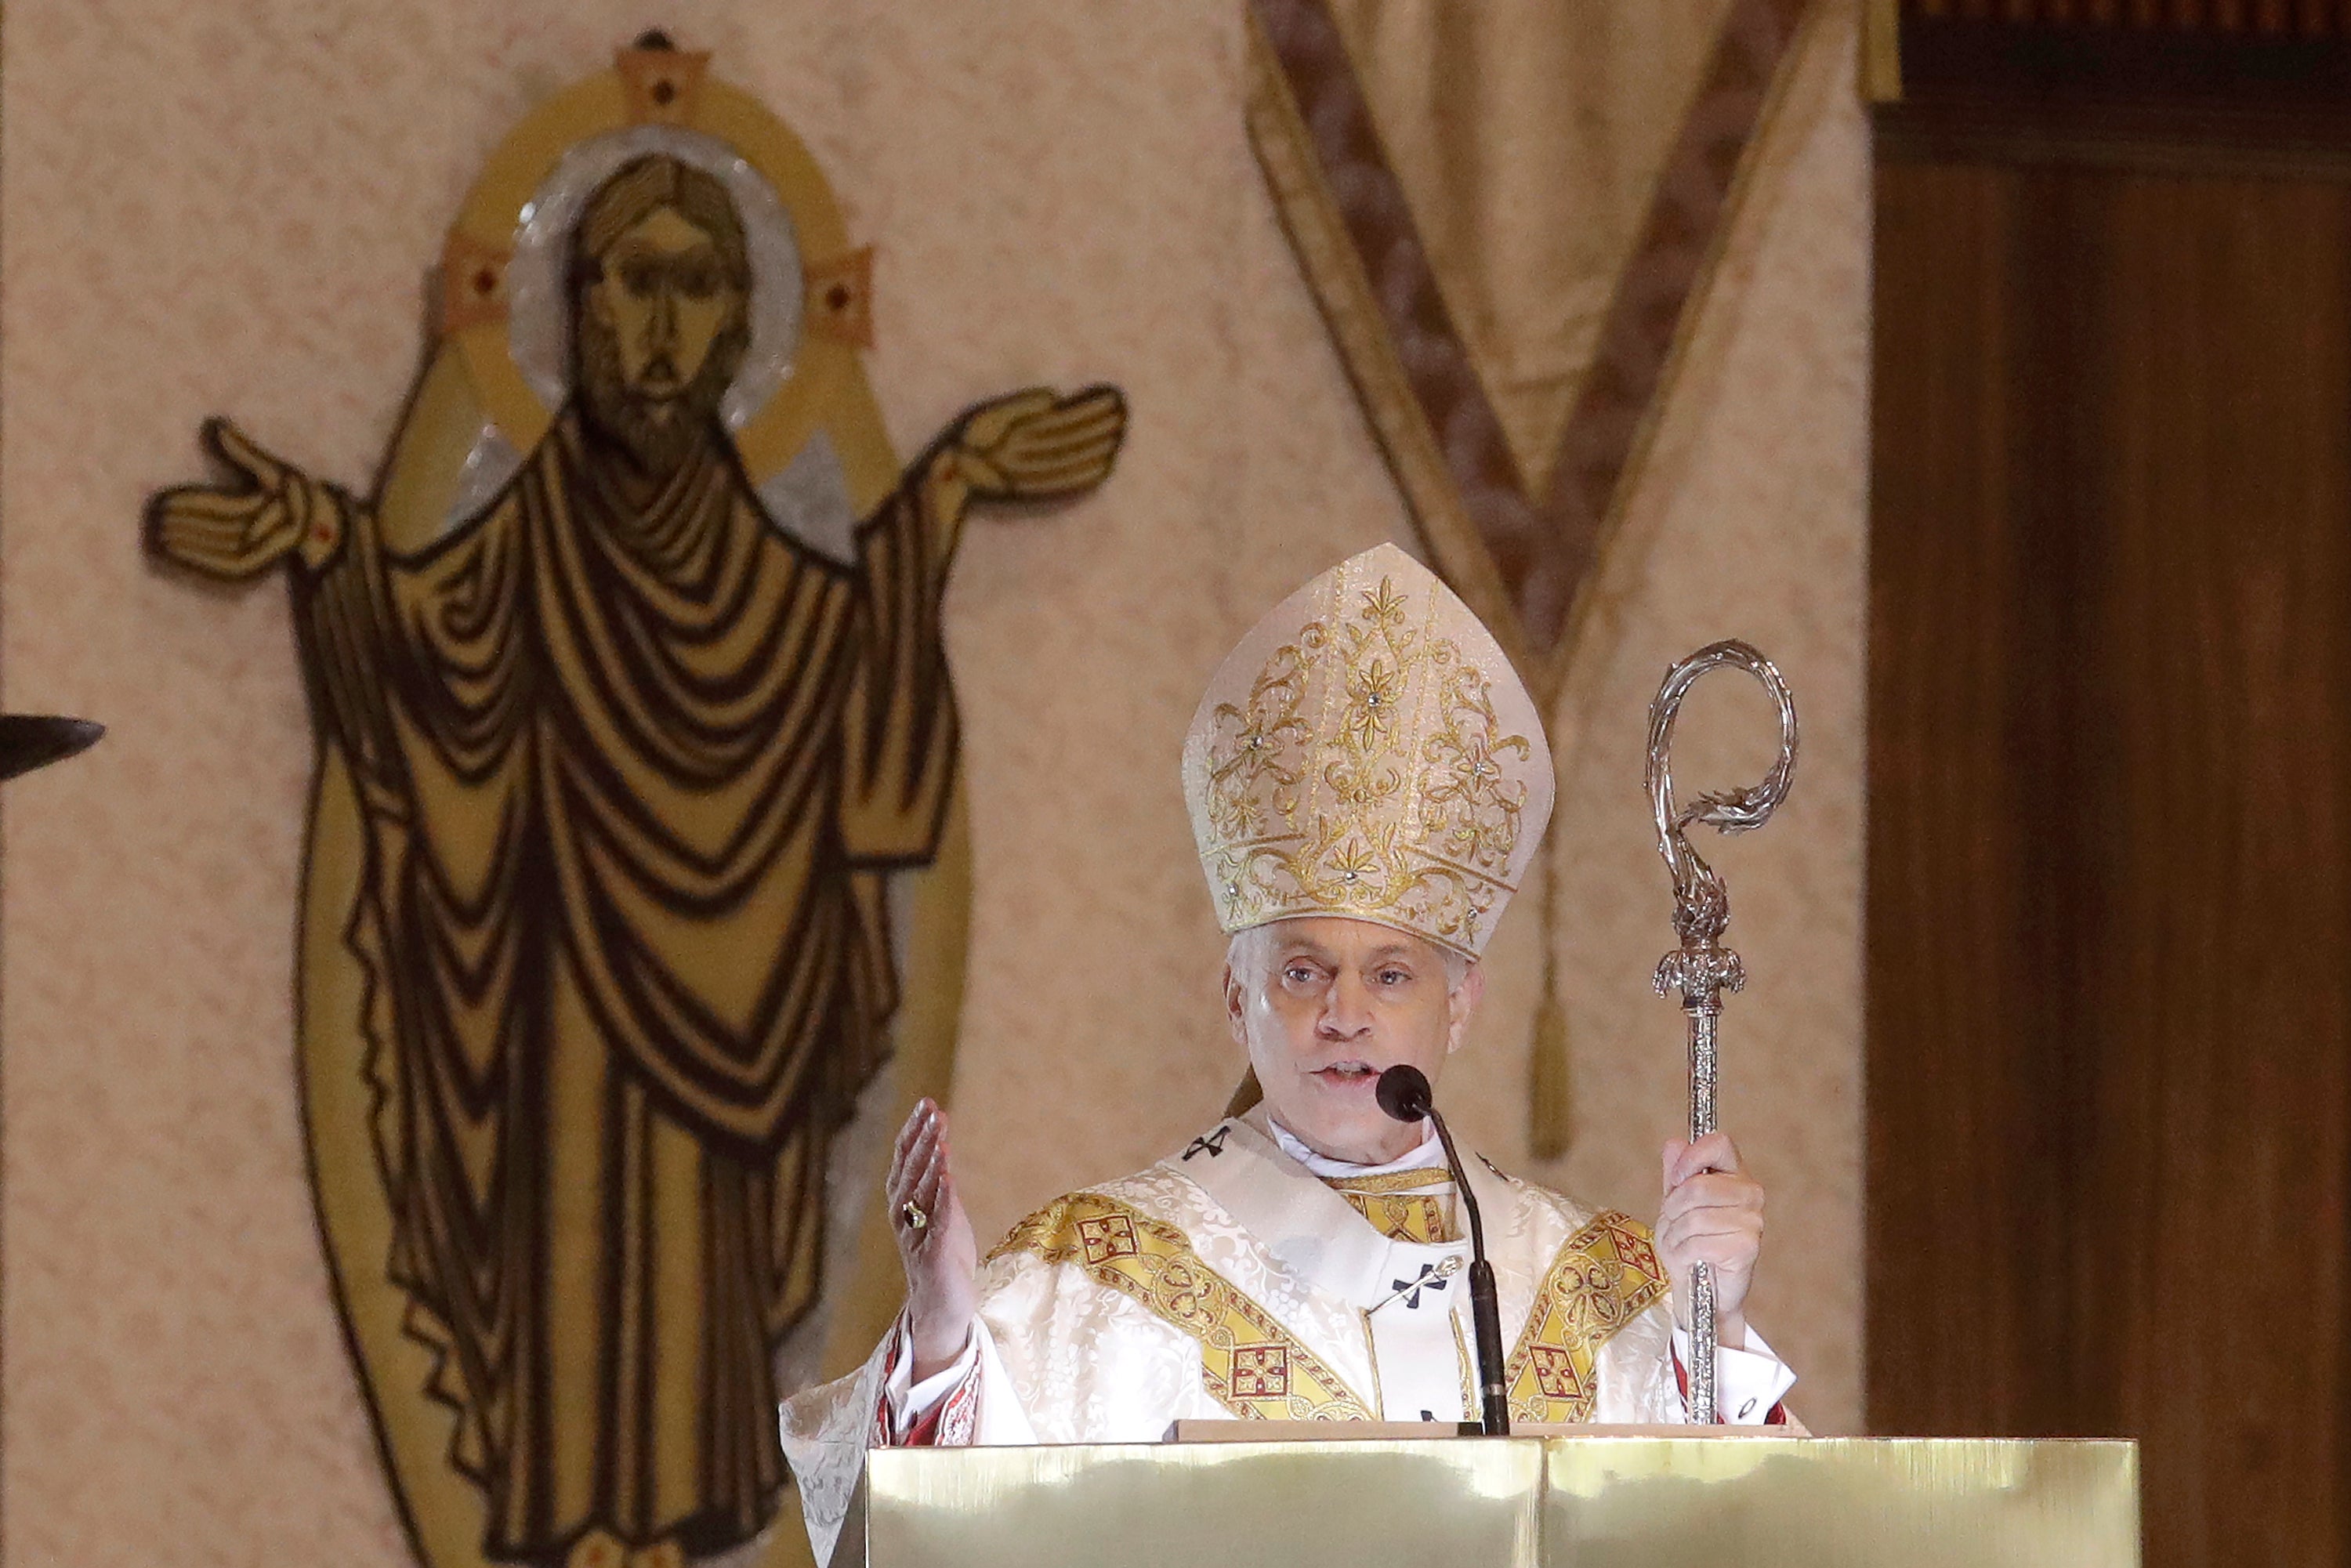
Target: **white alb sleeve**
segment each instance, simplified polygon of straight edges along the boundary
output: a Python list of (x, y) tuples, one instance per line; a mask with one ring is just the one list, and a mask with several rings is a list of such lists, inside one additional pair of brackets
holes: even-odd
[(977, 1373), (979, 1363), (979, 1329), (977, 1321), (958, 1358), (946, 1368), (916, 1384), (911, 1379), (912, 1354), (904, 1316), (891, 1332), (898, 1337), (898, 1353), (893, 1357), (883, 1388), (892, 1440), (902, 1439), (953, 1392)]
[[(1761, 1425), (1797, 1379), (1751, 1325), (1747, 1331), (1747, 1348), (1737, 1349), (1718, 1345), (1715, 1357), (1717, 1414), (1726, 1425)], [(1691, 1341), (1687, 1331), (1677, 1323), (1672, 1330), (1674, 1354), (1680, 1367), (1686, 1370), (1691, 1364)]]

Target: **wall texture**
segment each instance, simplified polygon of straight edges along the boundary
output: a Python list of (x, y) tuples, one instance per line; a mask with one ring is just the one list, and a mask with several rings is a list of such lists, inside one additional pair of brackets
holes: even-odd
[[(967, 730), (977, 889), (956, 1111), (967, 1193), (986, 1231), (1071, 1185), (1144, 1164), (1215, 1116), (1239, 1067), (1214, 1007), (1219, 951), (1176, 790), (1178, 738), (1209, 669), (1263, 607), (1335, 558), (1410, 529), (1278, 229), (1241, 128), (1240, 8), (1224, 0), (1171, 5), (703, 0), (653, 17), (608, 1), (16, 0), (0, 99), (0, 667), (8, 706), (89, 713), (112, 727), (96, 754), (10, 790), (0, 907), (0, 1549), (12, 1562), (396, 1563), (403, 1551), (330, 1306), (304, 1177), (292, 1070), (293, 901), (311, 750), (281, 590), (212, 592), (152, 572), (136, 543), (141, 497), (198, 471), (194, 425), (217, 410), (321, 473), (365, 482), (416, 361), (423, 269), (477, 164), (517, 117), (655, 18), (768, 100), (810, 143), (880, 260), (873, 380), (903, 450), (975, 395), (1028, 380), (1117, 380), (1133, 398), (1134, 430), (1119, 472), (1097, 498), (1047, 520), (979, 522), (966, 544), (947, 612)], [(1648, 995), (1647, 972), (1671, 935), (1638, 784), (1644, 707), (1667, 661), (1716, 635), (1747, 635), (1782, 661), (1803, 704), (1807, 749), (1794, 800), (1768, 833), (1723, 852), (1753, 982), (1728, 1021), (1727, 1116), (1774, 1197), (1760, 1322), (1805, 1376), (1801, 1407), (1817, 1427), (1857, 1423), (1863, 486), (1868, 188), (1848, 0), (1824, 0), (1588, 626), (1580, 678), (1558, 720), (1563, 785), (1554, 846), (1580, 1109), (1574, 1152), (1539, 1176), (1640, 1214), (1655, 1208), (1656, 1146), (1680, 1118), (1679, 1016)], [(1468, 1136), (1523, 1168), (1523, 1088), (1540, 931), (1530, 906), (1497, 939), (1492, 1009), (1447, 1092)], [(1761, 768), (1765, 730), (1737, 692), (1700, 691), (1685, 723), (1692, 782)]]

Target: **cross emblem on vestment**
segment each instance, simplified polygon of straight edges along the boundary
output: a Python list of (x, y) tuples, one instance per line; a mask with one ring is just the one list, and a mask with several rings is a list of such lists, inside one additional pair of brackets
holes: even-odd
[(1391, 1283), (1395, 1294), (1401, 1297), (1406, 1310), (1418, 1310), (1422, 1291), (1441, 1291), (1447, 1289), (1448, 1270), (1441, 1271), (1437, 1265), (1423, 1263), (1418, 1277), (1411, 1281), (1395, 1280)]
[(1180, 1158), (1186, 1162), (1204, 1151), (1212, 1158), (1219, 1157), (1224, 1151), (1223, 1145), (1230, 1131), (1230, 1124), (1220, 1125), (1210, 1134), (1195, 1139)]

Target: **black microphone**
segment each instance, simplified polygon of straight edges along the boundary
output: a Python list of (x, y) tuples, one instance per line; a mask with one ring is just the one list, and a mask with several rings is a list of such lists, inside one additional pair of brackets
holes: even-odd
[(1435, 1125), (1469, 1226), (1473, 1256), (1469, 1270), (1469, 1287), (1485, 1436), (1508, 1436), (1510, 1430), (1495, 1275), (1486, 1255), (1479, 1208), (1443, 1117), (1434, 1109), (1432, 1090), (1425, 1075), (1416, 1067), (1400, 1063), (1383, 1071), (1374, 1090), (1380, 1109), (1395, 1120), (1409, 1123), (1428, 1119)]

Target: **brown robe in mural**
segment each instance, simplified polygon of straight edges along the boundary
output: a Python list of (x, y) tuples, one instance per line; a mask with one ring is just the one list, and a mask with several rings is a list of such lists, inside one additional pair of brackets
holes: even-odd
[(825, 1145), (884, 1052), (893, 974), (875, 871), (933, 856), (951, 785), (956, 723), (936, 628), (955, 519), (932, 515), (914, 478), (862, 525), (855, 570), (809, 553), (772, 526), (718, 433), (655, 493), (567, 411), (496, 504), (423, 553), (395, 558), (356, 507), (341, 549), (296, 596), (320, 714), (350, 762), (371, 853), (349, 940), (368, 967), (378, 1145), (396, 1221), (392, 1277), (412, 1295), (411, 1331), (442, 1354), (435, 1391), (460, 1413), (454, 1460), (485, 1488), (494, 1555), (554, 1557), (589, 1527), (640, 1542), (673, 1534), (697, 1555), (751, 1534), (782, 1486), (771, 1351), (814, 1299)]

